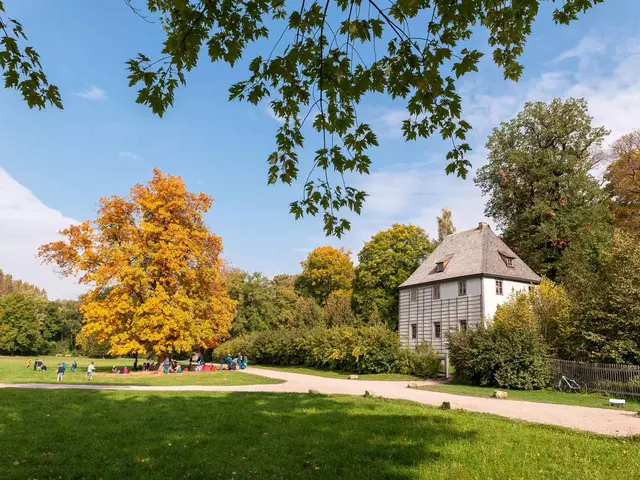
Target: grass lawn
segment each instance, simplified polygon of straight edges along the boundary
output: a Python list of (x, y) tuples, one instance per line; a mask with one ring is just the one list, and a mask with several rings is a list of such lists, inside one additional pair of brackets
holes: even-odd
[(158, 375), (153, 372), (133, 372), (127, 375), (110, 373), (113, 365), (121, 369), (125, 366), (132, 368), (134, 360), (129, 358), (107, 359), (89, 359), (85, 357), (46, 357), (39, 357), (48, 368), (47, 372), (39, 372), (26, 368), (28, 357), (0, 357), (0, 383), (56, 383), (56, 369), (59, 362), (66, 361), (69, 366), (74, 359), (78, 362), (78, 368), (76, 373), (71, 373), (69, 368), (65, 374), (63, 383), (88, 383), (85, 374), (90, 361), (94, 361), (96, 368), (93, 379), (94, 384), (141, 385), (238, 385), (282, 383), (282, 381), (236, 371), (192, 372), (185, 372), (178, 374)]
[[(343, 379), (347, 379), (352, 373), (337, 371), (332, 371), (300, 366), (281, 366), (259, 365), (250, 365), (251, 367), (260, 369), (261, 368), (286, 372), (312, 375), (330, 378)], [(419, 381), (423, 379), (410, 375), (397, 374), (389, 373), (382, 373), (378, 374), (358, 374), (359, 379), (366, 380), (397, 381)]]
[(236, 479), (418, 480), (423, 479), (587, 479), (626, 480), (640, 478), (640, 440), (596, 436), (558, 428), (513, 421), (489, 415), (447, 411), (408, 402), (357, 397), (296, 394), (242, 393), (87, 391), (43, 391), (11, 389), (0, 394), (0, 478), (25, 479)]
[[(546, 403), (550, 403), (582, 406), (589, 407), (614, 408), (621, 408), (619, 407), (608, 407), (608, 397), (598, 394), (584, 394), (568, 392), (561, 392), (548, 389), (528, 391), (501, 389), (508, 392), (508, 399)], [(497, 388), (491, 387), (478, 387), (456, 382), (436, 385), (423, 386), (418, 388), (425, 390), (469, 396), (484, 397), (490, 397)], [(633, 399), (627, 398), (625, 408), (631, 410), (640, 410), (640, 399)]]

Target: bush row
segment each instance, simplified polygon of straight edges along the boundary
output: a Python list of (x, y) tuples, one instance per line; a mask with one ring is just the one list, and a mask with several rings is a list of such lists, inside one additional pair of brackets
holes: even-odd
[(438, 376), (440, 369), (440, 360), (429, 345), (421, 345), (417, 350), (408, 350), (401, 346), (398, 334), (380, 326), (344, 326), (329, 328), (322, 327), (272, 330), (244, 335), (228, 341), (215, 348), (215, 355), (236, 355), (240, 352), (252, 361), (261, 364), (290, 366), (297, 365), (357, 373), (396, 373), (413, 374), (424, 378)]
[(504, 326), (493, 325), (486, 328), (481, 326), (476, 330), (455, 332), (449, 335), (449, 343), (450, 361), (455, 370), (455, 378), (480, 386), (491, 386), (518, 389), (539, 389), (548, 386), (551, 380), (548, 348), (538, 333)]

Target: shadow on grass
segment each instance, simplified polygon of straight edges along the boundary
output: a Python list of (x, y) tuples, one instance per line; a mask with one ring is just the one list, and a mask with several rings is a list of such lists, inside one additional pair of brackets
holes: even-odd
[(391, 402), (375, 399), (355, 401), (342, 397), (258, 393), (190, 394), (155, 394), (127, 392), (4, 390), (0, 396), (0, 478), (39, 478), (90, 479), (152, 478), (165, 479), (188, 478), (260, 479), (267, 478), (379, 479), (406, 480), (417, 478), (417, 467), (421, 464), (440, 461), (439, 446), (470, 442), (476, 437), (476, 431), (453, 424), (451, 415), (409, 415), (408, 411)]

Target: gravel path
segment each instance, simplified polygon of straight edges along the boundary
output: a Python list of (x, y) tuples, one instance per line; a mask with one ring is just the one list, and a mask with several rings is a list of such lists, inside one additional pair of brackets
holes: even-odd
[[(102, 390), (161, 391), (264, 392), (278, 392), (301, 393), (314, 389), (326, 394), (363, 395), (365, 391), (373, 391), (386, 398), (409, 400), (428, 405), (439, 406), (445, 401), (458, 403), (465, 411), (488, 413), (519, 420), (559, 426), (601, 434), (621, 436), (640, 435), (640, 418), (631, 411), (605, 409), (475, 397), (462, 396), (407, 388), (407, 382), (355, 380), (345, 380), (271, 370), (247, 368), (248, 372), (267, 377), (285, 380), (287, 383), (262, 385), (226, 386), (145, 386), (123, 385), (73, 384), (0, 384), (0, 388), (10, 388)], [(426, 385), (431, 382), (418, 382)]]

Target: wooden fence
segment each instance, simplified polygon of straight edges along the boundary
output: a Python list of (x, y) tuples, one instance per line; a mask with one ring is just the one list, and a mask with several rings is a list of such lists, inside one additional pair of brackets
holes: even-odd
[(601, 364), (584, 363), (555, 359), (552, 362), (552, 380), (554, 388), (563, 382), (562, 378), (563, 374), (569, 381), (573, 380), (581, 387), (580, 391), (606, 393), (621, 396), (640, 396), (640, 366), (635, 365)]

